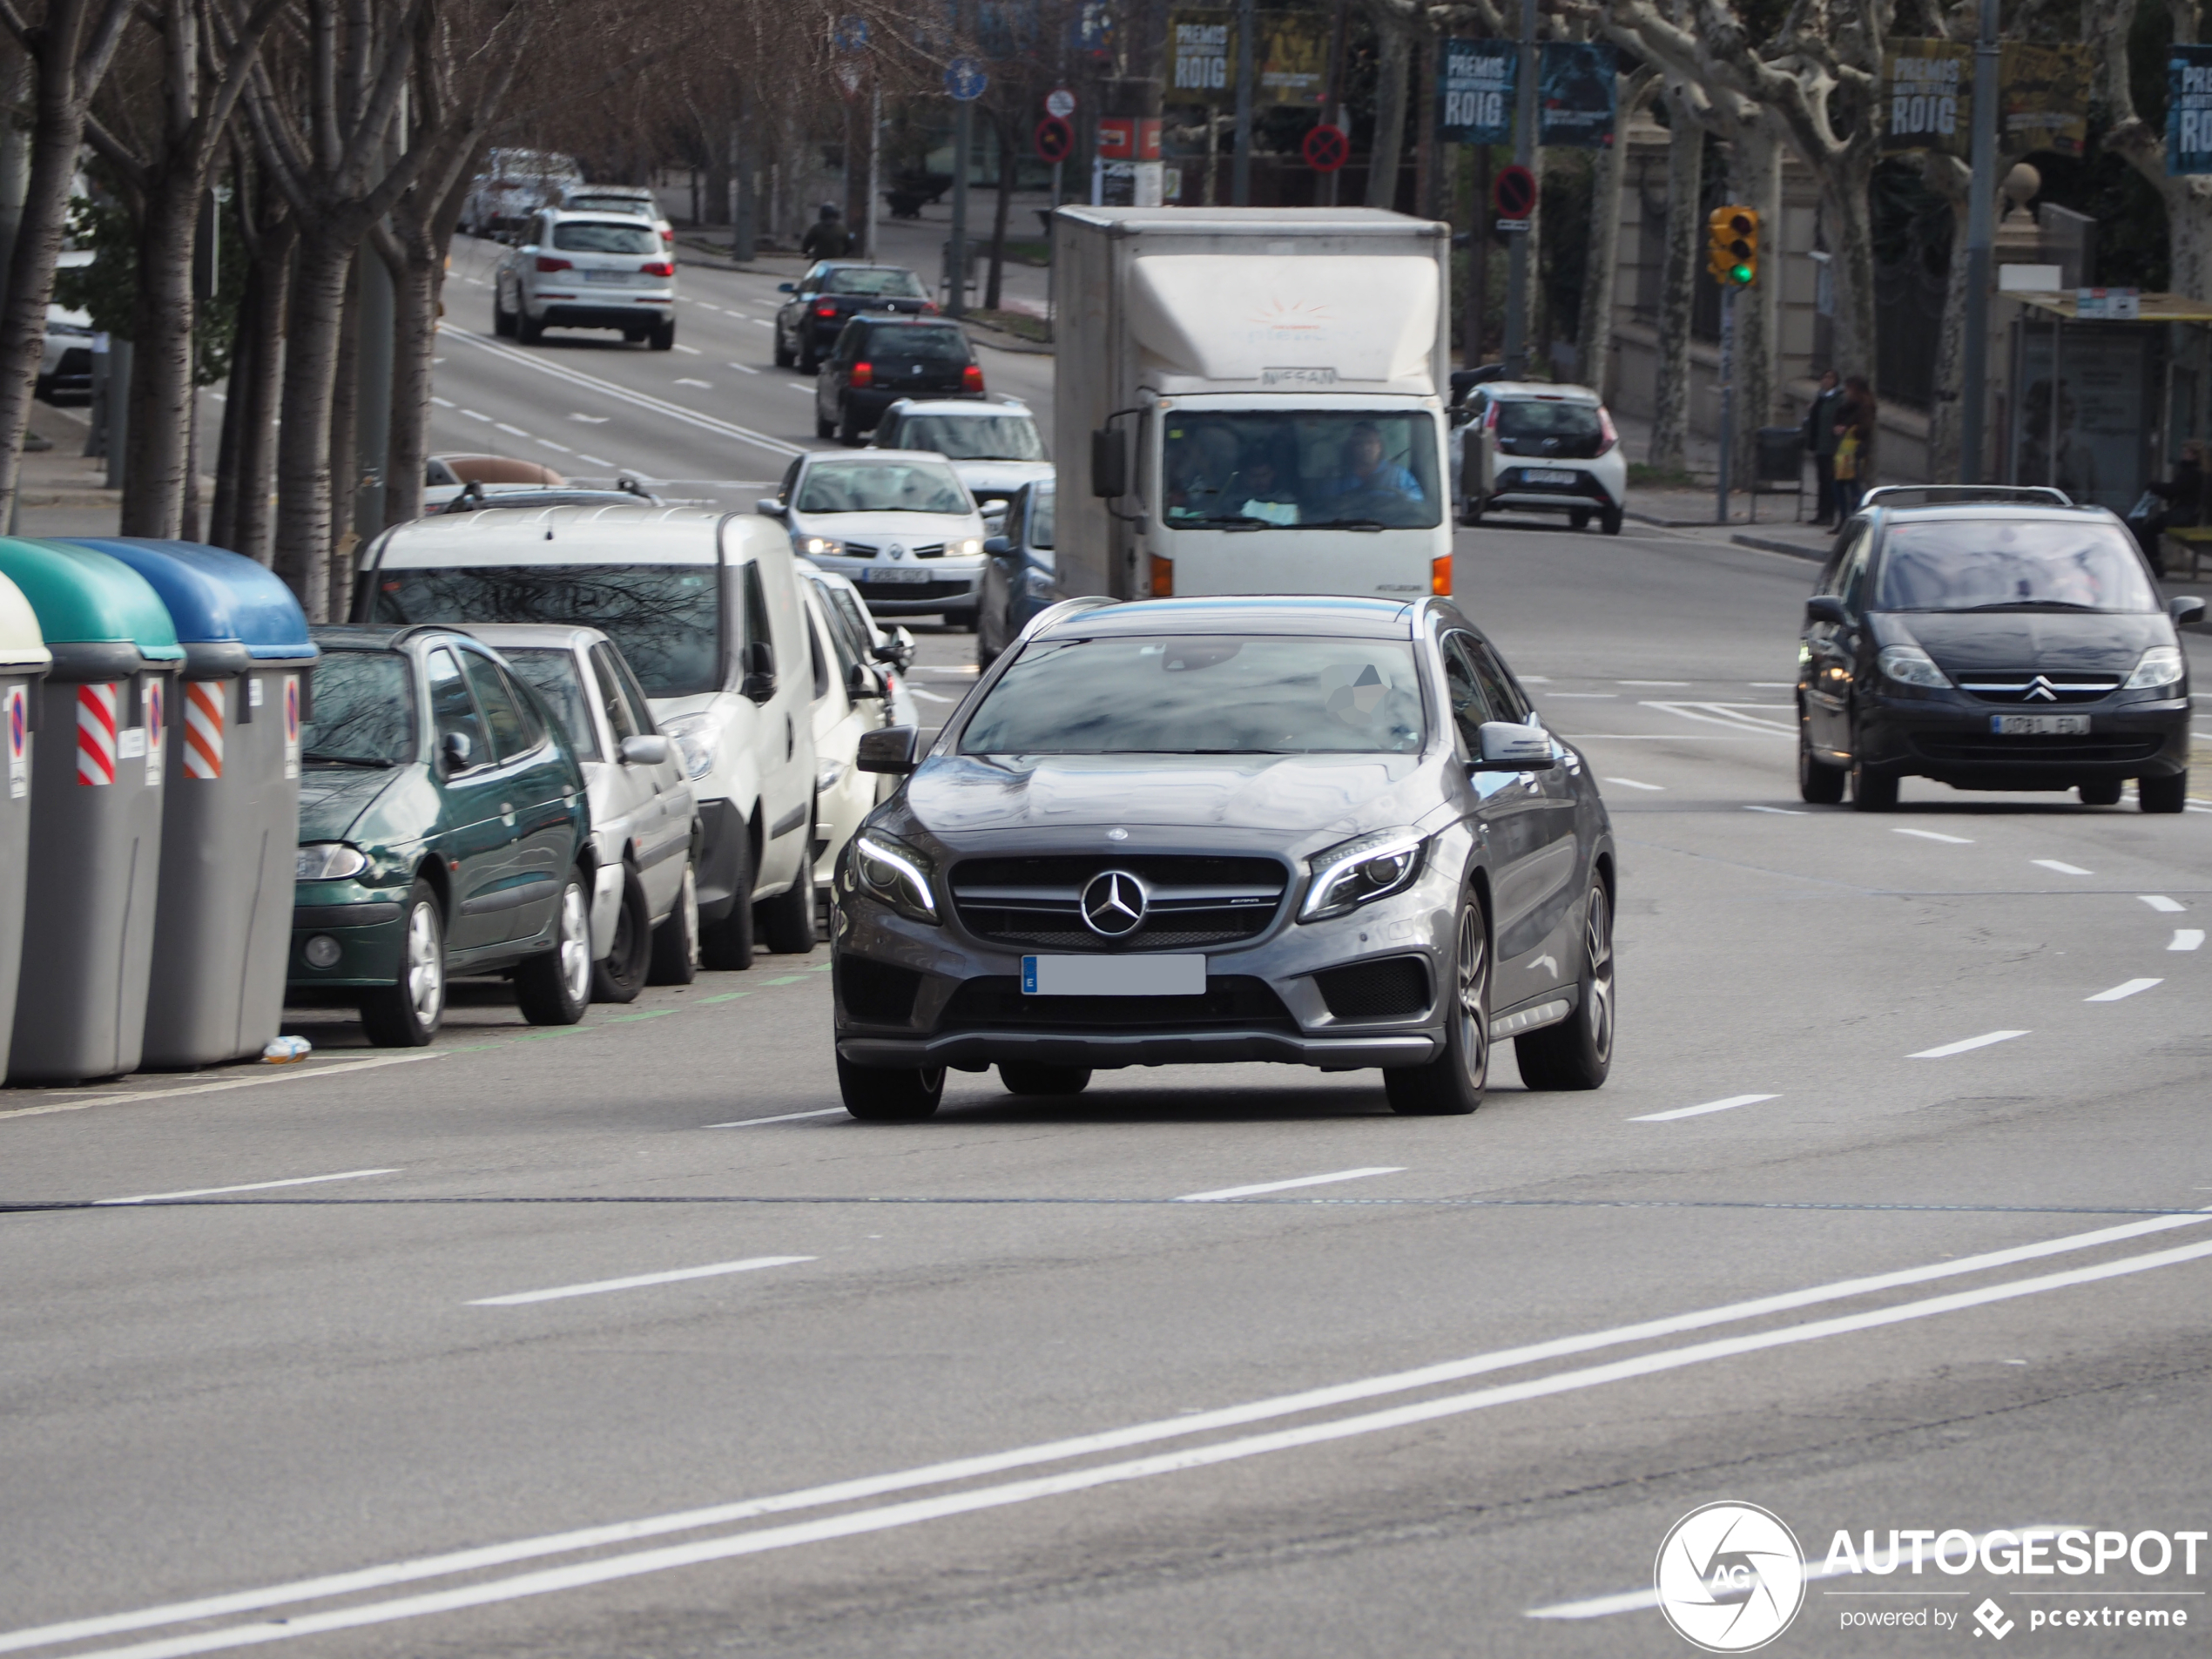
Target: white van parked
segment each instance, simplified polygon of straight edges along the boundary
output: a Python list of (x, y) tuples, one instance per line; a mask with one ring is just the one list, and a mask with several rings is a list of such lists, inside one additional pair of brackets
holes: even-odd
[(696, 864), (701, 960), (709, 968), (745, 968), (752, 961), (756, 925), (770, 950), (803, 953), (815, 943), (815, 886), (811, 845), (817, 817), (812, 644), (789, 540), (780, 527), (755, 516), (645, 505), (635, 507), (568, 507), (429, 516), (384, 532), (363, 553), (355, 617), (394, 623), (583, 624), (600, 629), (616, 643), (647, 695), (658, 730), (674, 738), (696, 797), (701, 833)]

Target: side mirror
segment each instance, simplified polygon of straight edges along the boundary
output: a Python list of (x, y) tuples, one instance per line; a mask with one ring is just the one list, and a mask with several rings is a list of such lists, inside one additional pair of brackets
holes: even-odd
[(915, 644), (910, 632), (902, 626), (895, 626), (889, 630), (887, 642), (873, 647), (873, 654), (877, 660), (887, 663), (900, 672), (909, 670), (915, 651)]
[(772, 645), (768, 641), (756, 641), (744, 647), (742, 658), (743, 678), (739, 693), (756, 703), (765, 702), (773, 696), (777, 688), (777, 675)]
[(1101, 428), (1091, 433), (1090, 477), (1093, 496), (1113, 499), (1127, 493), (1126, 449), (1122, 433), (1111, 428)]
[(776, 291), (781, 293), (792, 293), (796, 292), (796, 285), (790, 282), (778, 284)]
[(1552, 770), (1555, 764), (1551, 738), (1541, 729), (1516, 723), (1486, 722), (1479, 728), (1480, 754), (1472, 769), (1477, 771), (1533, 772)]
[(617, 754), (622, 764), (658, 766), (667, 762), (671, 755), (670, 739), (662, 734), (638, 734), (622, 738)]
[(756, 500), (756, 511), (759, 515), (780, 520), (787, 518), (789, 509), (786, 503), (772, 498)]
[(867, 699), (887, 700), (888, 694), (876, 677), (862, 664), (855, 663), (851, 665), (847, 677), (846, 688), (848, 698), (854, 701)]
[(1822, 624), (1847, 628), (1852, 623), (1850, 614), (1840, 597), (1830, 595), (1815, 595), (1806, 601), (1804, 615), (1807, 624)]
[(983, 550), (987, 555), (994, 556), (1003, 556), (1010, 555), (1014, 550), (1011, 540), (1003, 535), (995, 535), (986, 539)]
[(2206, 604), (2202, 598), (2193, 596), (2177, 596), (2168, 601), (2168, 613), (2177, 628), (2202, 621), (2206, 612)]
[(902, 776), (911, 774), (916, 768), (917, 730), (913, 726), (897, 725), (882, 727), (862, 733), (858, 740), (854, 765), (860, 772)]
[(465, 771), (471, 763), (473, 746), (471, 740), (464, 732), (452, 732), (443, 735), (439, 745), (439, 754), (443, 769), (449, 773)]

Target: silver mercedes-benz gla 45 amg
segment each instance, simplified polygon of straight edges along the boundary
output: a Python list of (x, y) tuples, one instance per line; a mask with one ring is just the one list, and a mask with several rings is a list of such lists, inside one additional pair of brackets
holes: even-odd
[(1401, 1113), (1467, 1113), (1480, 1104), (1494, 1041), (1514, 1037), (1522, 1079), (1535, 1089), (1595, 1088), (1606, 1079), (1614, 1041), (1615, 859), (1606, 809), (1581, 754), (1550, 734), (1488, 640), (1451, 602), (1243, 597), (1134, 602), (1071, 599), (1040, 615), (957, 709), (925, 758), (910, 727), (867, 733), (857, 764), (906, 779), (853, 839), (836, 871), (833, 950), (838, 1072), (847, 1109), (864, 1120), (914, 1121), (936, 1110), (947, 1068), (999, 1072), (1017, 1095), (1071, 1095), (1099, 1069), (1275, 1060), (1338, 1070), (1380, 1067), (1391, 1104)]

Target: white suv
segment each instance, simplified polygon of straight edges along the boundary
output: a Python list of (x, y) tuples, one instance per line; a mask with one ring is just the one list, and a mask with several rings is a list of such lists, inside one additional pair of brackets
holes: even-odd
[(665, 248), (673, 248), (674, 236), (672, 223), (663, 215), (656, 194), (648, 187), (604, 184), (571, 184), (562, 188), (554, 205), (571, 213), (631, 215), (652, 220)]
[(547, 327), (617, 329), (631, 342), (649, 342), (654, 350), (671, 350), (675, 341), (676, 266), (652, 222), (632, 216), (571, 212), (548, 208), (531, 217), (522, 244), (504, 255), (495, 272), (494, 332), (535, 344)]
[(1454, 434), (1453, 480), (1462, 523), (1476, 524), (1492, 511), (1564, 514), (1577, 530), (1596, 517), (1607, 535), (1618, 535), (1622, 529), (1628, 479), (1627, 463), (1614, 426), (1596, 392), (1583, 388), (1541, 382), (1493, 381), (1475, 387), (1468, 397), (1469, 421)]
[(675, 741), (696, 799), (701, 836), (695, 862), (701, 959), (711, 969), (750, 966), (756, 921), (769, 949), (803, 953), (815, 942), (815, 887), (811, 846), (817, 819), (812, 642), (789, 541), (780, 528), (753, 516), (642, 505), (636, 507), (556, 508), (434, 516), (387, 530), (364, 553), (355, 611), (360, 619), (398, 623), (583, 624), (599, 629), (616, 643), (647, 696), (655, 725)]

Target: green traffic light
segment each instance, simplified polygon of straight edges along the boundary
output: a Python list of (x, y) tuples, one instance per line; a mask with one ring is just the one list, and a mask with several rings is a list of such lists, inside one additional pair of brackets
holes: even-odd
[(1739, 263), (1730, 267), (1730, 275), (1731, 280), (1740, 286), (1747, 286), (1752, 281), (1754, 274), (1752, 268), (1747, 265)]

